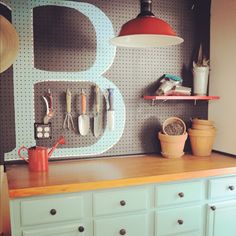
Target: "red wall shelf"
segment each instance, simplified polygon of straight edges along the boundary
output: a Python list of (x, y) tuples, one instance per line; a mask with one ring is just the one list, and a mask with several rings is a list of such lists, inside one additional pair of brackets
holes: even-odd
[(150, 100), (152, 101), (152, 105), (156, 104), (155, 103), (155, 101), (160, 100), (158, 101), (162, 100), (164, 102), (168, 100), (194, 100), (194, 105), (196, 105), (196, 101), (201, 100), (209, 101), (210, 100), (217, 100), (221, 97), (217, 96), (209, 96), (201, 95), (197, 95), (195, 96), (144, 96), (142, 97), (146, 100)]
[(217, 96), (203, 96), (198, 95), (194, 96), (144, 96), (142, 97), (146, 100), (217, 100), (221, 97)]

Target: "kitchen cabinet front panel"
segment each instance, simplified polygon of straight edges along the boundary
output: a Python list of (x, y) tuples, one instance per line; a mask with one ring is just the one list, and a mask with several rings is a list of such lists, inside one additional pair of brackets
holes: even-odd
[(21, 218), (23, 226), (39, 224), (58, 222), (81, 219), (84, 215), (85, 207), (83, 196), (79, 195), (78, 196), (58, 197), (60, 196), (55, 197), (51, 197), (39, 199), (22, 200), (20, 205), (21, 209)]
[(201, 229), (201, 207), (199, 206), (196, 206), (192, 207), (183, 207), (172, 210), (166, 210), (158, 212), (157, 211), (156, 220), (157, 232), (157, 236), (171, 235), (175, 235), (191, 231), (196, 231)]
[(170, 184), (160, 185), (156, 187), (156, 205), (159, 206), (165, 206), (175, 204), (180, 204), (192, 202), (197, 201), (201, 201), (203, 198), (203, 182), (201, 181), (191, 181), (193, 182), (185, 183), (180, 183)]
[(208, 232), (207, 236), (224, 236), (222, 235), (229, 236), (235, 236), (236, 234), (236, 201), (226, 201), (226, 202), (211, 204), (208, 207)]
[(94, 206), (93, 208), (95, 217), (96, 216), (110, 214), (119, 213), (123, 213), (132, 211), (147, 210), (150, 200), (148, 188), (144, 187), (140, 188), (135, 188), (131, 189), (110, 191), (102, 192), (95, 192), (93, 195), (93, 200)]
[(92, 230), (92, 228), (89, 222), (82, 222), (84, 223), (79, 222), (81, 223), (65, 225), (61, 226), (37, 228), (35, 229), (29, 229), (23, 230), (23, 236), (91, 236), (92, 234), (91, 228)]
[[(56, 235), (63, 236), (117, 236), (121, 235), (138, 236), (220, 236), (224, 235), (231, 236), (236, 236), (236, 196), (233, 195), (228, 198), (227, 186), (235, 180), (235, 176), (220, 176), (196, 180), (180, 181), (169, 183), (142, 185), (142, 186), (97, 190), (86, 192), (58, 194), (47, 196), (43, 196), (13, 199), (10, 202), (11, 214), (12, 236), (29, 236), (33, 235), (42, 236), (52, 236)], [(217, 191), (217, 188), (222, 191), (227, 193), (219, 194)]]
[(223, 178), (213, 179), (209, 181), (209, 198), (215, 199), (216, 198), (225, 198), (236, 197), (236, 177), (234, 176), (235, 177), (231, 177)]
[(135, 236), (149, 236), (148, 218), (148, 214), (139, 214), (141, 215), (124, 216), (120, 217), (116, 217), (104, 219), (99, 219), (95, 220), (94, 225), (94, 236), (118, 236), (122, 235)]

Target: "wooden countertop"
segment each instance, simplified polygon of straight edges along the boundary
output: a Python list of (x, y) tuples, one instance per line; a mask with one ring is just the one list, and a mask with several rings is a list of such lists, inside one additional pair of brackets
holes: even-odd
[(61, 161), (49, 163), (49, 171), (45, 173), (28, 172), (28, 165), (11, 165), (7, 166), (7, 173), (9, 189), (9, 194), (10, 198), (15, 198), (31, 196), (53, 194), (69, 192), (76, 192), (90, 190), (146, 184), (153, 183), (157, 183), (180, 180), (185, 180), (195, 178), (200, 178), (228, 174), (236, 174), (236, 159), (222, 154), (215, 153), (210, 157), (197, 157), (190, 155), (186, 155), (181, 158), (175, 159), (167, 159), (157, 155), (130, 156), (113, 158), (104, 158), (81, 160)]

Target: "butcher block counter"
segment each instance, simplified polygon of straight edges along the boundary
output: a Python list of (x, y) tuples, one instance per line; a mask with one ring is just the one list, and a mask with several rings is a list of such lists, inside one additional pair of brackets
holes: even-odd
[(79, 160), (53, 161), (49, 163), (49, 171), (44, 173), (29, 172), (27, 164), (7, 165), (7, 174), (9, 189), (9, 195), (11, 199), (25, 197), (54, 194), (68, 193), (111, 188), (169, 182), (199, 178), (205, 178), (213, 176), (236, 174), (236, 159), (230, 156), (214, 153), (209, 157), (198, 157), (190, 155), (185, 155), (181, 158), (175, 159), (169, 159), (163, 158), (159, 155), (143, 155), (120, 157), (113, 157)]

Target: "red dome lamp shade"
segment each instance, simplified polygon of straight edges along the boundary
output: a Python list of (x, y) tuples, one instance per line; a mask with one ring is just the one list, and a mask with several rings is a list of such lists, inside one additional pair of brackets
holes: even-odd
[(110, 40), (113, 45), (121, 47), (142, 48), (158, 47), (162, 47), (180, 44), (185, 40), (177, 36), (175, 32), (168, 23), (154, 16), (151, 10), (152, 6), (152, 0), (140, 0), (141, 4), (141, 11), (139, 15), (135, 18), (129, 21), (122, 26), (120, 32), (118, 36)]

